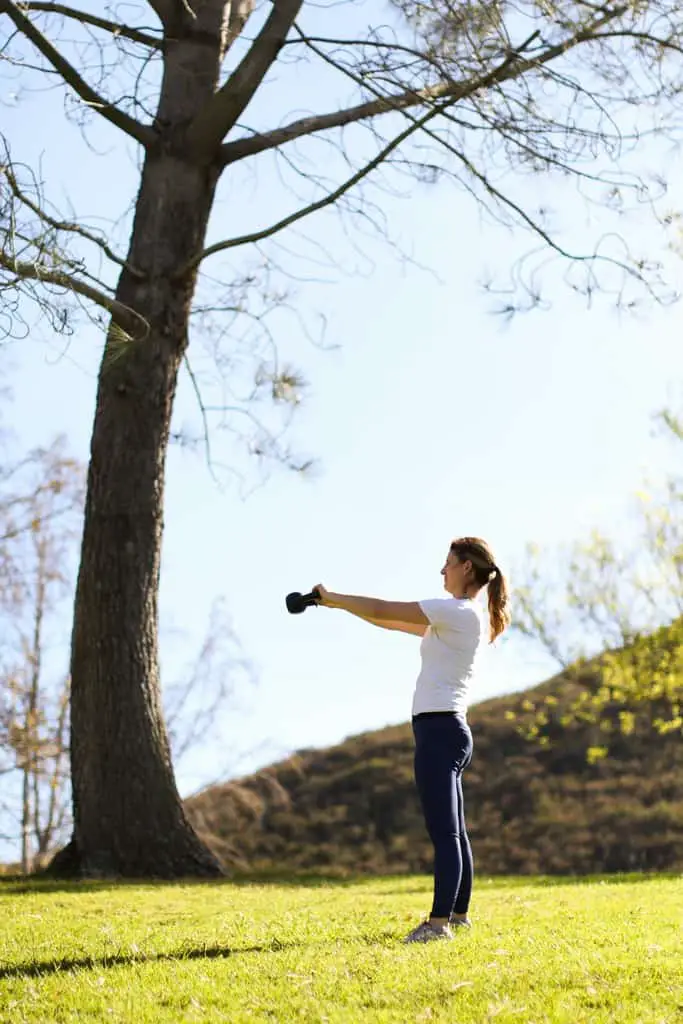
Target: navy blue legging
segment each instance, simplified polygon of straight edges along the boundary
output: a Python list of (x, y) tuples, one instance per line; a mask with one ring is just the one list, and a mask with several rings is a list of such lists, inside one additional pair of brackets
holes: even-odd
[(428, 832), (434, 848), (434, 895), (431, 917), (449, 919), (453, 913), (464, 914), (468, 912), (473, 880), (473, 860), (465, 822), (462, 782), (462, 773), (471, 761), (473, 749), (472, 735), (465, 716), (459, 713), (429, 712), (413, 717), (412, 723), (415, 742), (414, 766), (416, 783)]

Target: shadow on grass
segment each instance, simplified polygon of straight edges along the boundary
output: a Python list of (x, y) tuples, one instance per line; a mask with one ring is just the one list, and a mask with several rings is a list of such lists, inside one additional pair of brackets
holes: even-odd
[[(0, 966), (0, 982), (7, 979), (34, 979), (81, 970), (107, 969), (117, 967), (162, 962), (181, 963), (187, 961), (221, 959), (248, 954), (277, 953), (294, 949), (321, 948), (339, 944), (337, 940), (322, 942), (296, 942), (274, 938), (262, 944), (246, 946), (213, 946), (150, 954), (120, 954), (98, 957), (66, 958)], [(370, 946), (383, 945), (396, 942), (396, 937), (391, 931), (369, 935), (351, 936), (352, 941)]]
[(40, 978), (55, 974), (80, 970), (102, 969), (166, 961), (180, 963), (187, 961), (210, 959), (225, 959), (231, 956), (250, 953), (266, 953), (302, 947), (303, 943), (273, 940), (260, 945), (237, 947), (218, 946), (151, 954), (120, 954), (98, 957), (66, 958), (9, 965), (0, 965), (0, 981), (11, 978)]

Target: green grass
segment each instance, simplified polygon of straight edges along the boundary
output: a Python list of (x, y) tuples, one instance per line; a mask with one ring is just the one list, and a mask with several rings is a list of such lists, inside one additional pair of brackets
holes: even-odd
[(457, 932), (455, 942), (404, 947), (399, 940), (428, 910), (430, 884), (427, 878), (393, 878), (340, 882), (314, 880), (172, 885), (63, 885), (0, 881), (0, 1022), (9, 1024), (107, 1021), (153, 1024), (168, 1022), (314, 1022), (340, 1024), (395, 1022), (533, 1024), (543, 1022), (625, 1024), (683, 1022), (683, 879), (653, 876), (580, 881), (478, 880), (472, 911), (476, 929)]

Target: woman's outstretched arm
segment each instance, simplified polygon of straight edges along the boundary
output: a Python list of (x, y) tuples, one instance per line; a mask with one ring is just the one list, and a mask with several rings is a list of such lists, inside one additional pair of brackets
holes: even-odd
[(398, 631), (422, 637), (426, 631), (426, 626), (396, 621), (383, 621), (379, 619), (375, 619), (365, 616), (356, 616), (367, 622), (378, 627), (394, 631)]
[(422, 627), (421, 636), (429, 625), (429, 620), (422, 610), (418, 602), (393, 602), (356, 595), (347, 595), (327, 591), (323, 585), (318, 584), (316, 588), (320, 595), (320, 604), (325, 607), (336, 608), (389, 629), (388, 623), (410, 626)]

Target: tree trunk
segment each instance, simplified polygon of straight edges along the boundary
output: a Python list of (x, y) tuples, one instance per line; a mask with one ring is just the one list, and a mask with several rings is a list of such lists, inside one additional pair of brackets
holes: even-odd
[(110, 329), (100, 371), (88, 480), (84, 531), (75, 605), (71, 667), (71, 757), (74, 827), (71, 843), (52, 861), (51, 872), (60, 875), (146, 877), (216, 876), (222, 872), (218, 861), (197, 836), (187, 819), (175, 782), (161, 704), (158, 659), (158, 589), (162, 537), (165, 463), (178, 371), (187, 342), (188, 319), (197, 273), (182, 271), (202, 247), (218, 174), (211, 165), (199, 163), (183, 147), (183, 127), (214, 91), (222, 55), (221, 3), (214, 2), (216, 24), (202, 23), (200, 38), (175, 32), (176, 41), (167, 43), (164, 76), (157, 119), (159, 146), (146, 154), (128, 259), (133, 272), (123, 269), (116, 297), (147, 321), (147, 334), (125, 341), (115, 327)]
[(22, 780), (22, 816), (21, 839), (21, 870), (22, 874), (26, 875), (30, 874), (32, 865), (31, 861), (30, 846), (30, 825), (31, 821), (30, 810), (30, 779), (28, 745), (28, 738), (27, 736), (25, 757)]
[[(33, 531), (33, 537), (36, 553), (35, 602), (33, 616), (33, 629), (27, 661), (30, 672), (26, 697), (26, 709), (24, 727), (24, 758), (22, 796), (22, 837), (21, 870), (26, 875), (30, 874), (33, 866), (31, 851), (31, 828), (39, 815), (38, 784), (40, 767), (39, 756), (38, 710), (41, 667), (42, 631), (46, 592), (46, 572), (43, 540)], [(33, 792), (33, 803), (30, 797)]]

